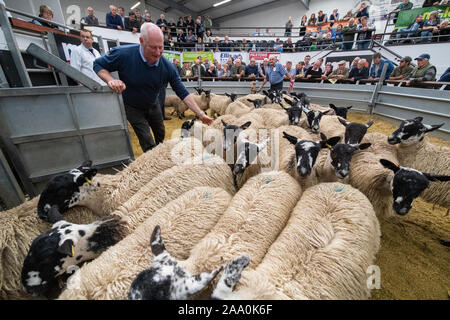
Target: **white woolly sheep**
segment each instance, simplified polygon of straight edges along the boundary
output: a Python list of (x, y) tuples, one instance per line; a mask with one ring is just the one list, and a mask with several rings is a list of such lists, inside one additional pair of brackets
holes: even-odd
[[(292, 212), (287, 225), (271, 246), (261, 262), (250, 260), (256, 267), (252, 270), (245, 270), (240, 281), (240, 273), (247, 262), (243, 259), (236, 259), (233, 268), (226, 269), (211, 297), (218, 299), (364, 299), (370, 298), (370, 290), (368, 289), (366, 272), (373, 263), (380, 246), (380, 227), (371, 204), (362, 193), (348, 185), (337, 183), (322, 183), (306, 190)], [(232, 292), (234, 286), (238, 280), (236, 290)], [(228, 286), (223, 286), (225, 281)]]
[(229, 114), (233, 115), (237, 117), (241, 116), (250, 112), (255, 108), (253, 107), (249, 107), (247, 106), (243, 103), (237, 100), (229, 104), (225, 111), (225, 114)]
[(287, 113), (283, 110), (278, 110), (266, 108), (262, 108), (258, 109), (254, 109), (251, 113), (252, 114), (257, 114), (263, 118), (264, 120), (264, 127), (270, 129), (278, 128), (278, 127), (286, 125), (289, 125), (289, 118)]
[(266, 95), (260, 94), (249, 94), (238, 98), (237, 100), (243, 103), (249, 107), (251, 108), (256, 107), (254, 103), (248, 100), (260, 100), (262, 101), (262, 105), (266, 104), (268, 102), (267, 97)]
[(230, 103), (234, 102), (236, 100), (237, 96), (236, 94), (229, 94), (225, 93), (225, 96), (219, 95), (218, 95), (211, 93), (210, 107), (211, 111), (211, 117), (221, 116), (225, 114), (226, 109)]
[[(442, 147), (434, 145), (427, 139), (426, 134), (442, 127), (445, 124), (433, 125), (427, 125), (422, 123), (423, 117), (416, 117), (416, 118), (403, 121), (398, 129), (389, 136), (388, 140), (390, 144), (398, 144), (398, 158), (401, 166), (412, 168), (424, 172), (431, 172), (442, 175), (450, 175), (450, 148), (442, 146)], [(450, 210), (450, 181), (443, 183), (433, 183), (420, 195), (426, 201), (440, 205)]]
[(167, 249), (171, 251), (177, 259), (186, 259), (195, 245), (209, 233), (228, 207), (232, 198), (230, 194), (220, 188), (202, 187), (197, 187), (186, 192), (157, 211), (149, 218), (141, 223), (137, 229), (113, 247), (110, 248), (94, 261), (86, 264), (69, 279), (67, 289), (60, 295), (59, 299), (106, 299), (110, 300), (121, 299), (126, 299), (131, 283), (137, 274), (147, 268), (151, 260), (151, 253), (148, 241), (156, 225), (160, 225), (165, 231), (165, 242)]
[[(155, 253), (154, 264), (151, 269), (167, 281), (152, 283), (167, 294), (167, 298), (174, 298), (173, 291), (184, 290), (178, 287), (189, 279), (191, 274), (199, 274), (206, 271), (215, 270), (210, 274), (214, 275), (223, 263), (228, 261), (232, 258), (243, 255), (250, 257), (251, 262), (250, 268), (257, 266), (263, 258), (267, 250), (279, 235), (289, 218), (290, 214), (301, 194), (301, 189), (297, 182), (291, 177), (287, 173), (272, 171), (251, 178), (233, 198), (231, 204), (211, 231), (193, 248), (189, 257), (185, 260), (177, 263), (176, 257), (172, 258), (170, 266), (164, 270), (165, 274), (160, 272), (158, 263), (160, 259), (159, 255), (171, 255), (164, 248), (161, 236), (154, 237), (152, 244)], [(142, 293), (136, 288), (153, 284), (148, 282), (131, 288), (130, 297), (142, 297)], [(165, 238), (171, 234), (162, 230)], [(181, 271), (176, 274), (172, 274), (177, 270)]]

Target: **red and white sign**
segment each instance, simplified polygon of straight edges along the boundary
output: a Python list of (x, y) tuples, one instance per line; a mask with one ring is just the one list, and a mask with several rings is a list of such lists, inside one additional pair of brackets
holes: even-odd
[(249, 51), (249, 57), (250, 61), (253, 57), (254, 58), (256, 63), (262, 63), (265, 58), (269, 59), (270, 57), (274, 55), (277, 56), (278, 59), (280, 59), (280, 52), (255, 52), (251, 51), (250, 53)]

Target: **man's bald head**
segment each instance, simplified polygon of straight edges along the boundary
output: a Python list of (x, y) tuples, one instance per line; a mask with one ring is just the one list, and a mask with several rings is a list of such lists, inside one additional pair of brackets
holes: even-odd
[(155, 24), (153, 23), (147, 22), (143, 24), (142, 23), (141, 30), (141, 37), (145, 43), (148, 39), (156, 40), (160, 38), (162, 42), (164, 38), (163, 33), (159, 27)]
[(144, 23), (141, 27), (140, 43), (142, 47), (143, 54), (146, 60), (151, 64), (156, 63), (162, 55), (164, 48), (164, 37), (162, 32), (160, 28), (156, 25), (152, 23)]

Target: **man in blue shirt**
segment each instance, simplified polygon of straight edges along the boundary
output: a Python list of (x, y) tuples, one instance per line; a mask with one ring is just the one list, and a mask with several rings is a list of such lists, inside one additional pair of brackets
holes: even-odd
[(107, 13), (106, 16), (106, 24), (108, 28), (123, 30), (124, 28), (123, 22), (121, 17), (117, 14), (117, 7), (113, 5), (110, 5), (110, 13)]
[(271, 56), (269, 60), (269, 65), (266, 69), (266, 74), (263, 82), (258, 91), (259, 93), (267, 81), (271, 84), (270, 90), (282, 90), (283, 86), (283, 81), (285, 74), (289, 78), (292, 83), (294, 80), (291, 75), (287, 73), (286, 69), (279, 63), (277, 63), (277, 59), (275, 56)]
[(389, 78), (394, 69), (394, 65), (393, 64), (390, 60), (386, 59), (382, 59), (382, 54), (378, 52), (373, 54), (372, 61), (372, 65), (369, 72), (369, 79), (378, 81), (381, 75), (384, 64), (387, 63), (388, 65), (387, 70), (385, 75), (385, 79)]
[[(164, 140), (165, 132), (162, 113), (158, 101), (158, 96), (161, 91), (169, 83), (175, 92), (203, 123), (211, 124), (213, 119), (207, 116), (198, 106), (181, 81), (177, 71), (171, 62), (162, 56), (163, 50), (163, 34), (159, 27), (152, 23), (144, 23), (141, 27), (140, 44), (126, 45), (113, 48), (108, 54), (95, 60), (93, 68), (100, 78), (104, 80), (112, 90), (119, 94), (122, 93), (127, 118), (136, 133), (140, 144), (144, 152), (151, 149)], [(120, 80), (112, 77), (110, 72), (118, 71)], [(150, 132), (150, 126), (156, 139), (154, 140)]]

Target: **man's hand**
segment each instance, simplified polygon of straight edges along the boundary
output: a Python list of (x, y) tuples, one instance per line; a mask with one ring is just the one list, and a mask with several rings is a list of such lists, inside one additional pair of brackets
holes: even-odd
[(113, 80), (108, 81), (108, 86), (115, 92), (119, 94), (123, 92), (126, 88), (126, 85), (121, 80), (115, 79)]
[(211, 123), (215, 120), (214, 119), (208, 116), (203, 112), (202, 112), (199, 117), (199, 118), (202, 122), (203, 123), (208, 125), (213, 124)]
[(122, 27), (121, 26), (117, 26), (118, 31), (119, 30), (122, 30)]

